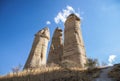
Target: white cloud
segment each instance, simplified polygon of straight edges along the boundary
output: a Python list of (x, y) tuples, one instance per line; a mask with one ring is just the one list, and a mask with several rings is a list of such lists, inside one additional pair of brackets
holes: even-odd
[(80, 17), (79, 13), (76, 12), (73, 8), (74, 7), (72, 7), (68, 5), (67, 4), (66, 9), (64, 9), (58, 13), (56, 17), (54, 19), (55, 23), (57, 24), (61, 22), (63, 22), (64, 23), (67, 17), (68, 16), (72, 13), (76, 14), (79, 18)]
[(74, 11), (74, 9), (70, 6), (68, 4), (66, 8), (69, 10)]
[(50, 21), (46, 21), (46, 24), (49, 25), (52, 23)]
[(112, 65), (113, 65), (114, 60), (115, 62), (116, 56), (117, 55), (110, 55), (108, 59), (109, 63), (107, 64), (111, 66)]

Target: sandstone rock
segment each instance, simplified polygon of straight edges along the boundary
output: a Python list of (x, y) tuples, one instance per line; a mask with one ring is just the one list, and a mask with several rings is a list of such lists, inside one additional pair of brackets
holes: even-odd
[(62, 34), (62, 30), (61, 29), (57, 27), (54, 32), (52, 39), (52, 43), (51, 44), (49, 53), (48, 58), (47, 64), (48, 62), (48, 64), (52, 63), (57, 64), (60, 62), (61, 62), (63, 53), (63, 45)]
[(64, 37), (64, 45), (63, 56), (63, 60), (69, 60), (74, 62), (80, 64), (80, 67), (84, 67), (84, 65), (86, 62), (86, 54), (83, 40), (82, 35), (82, 33), (80, 27), (80, 18), (79, 18), (74, 14), (72, 14), (68, 16), (66, 21), (65, 22)]
[(48, 44), (48, 40), (49, 42), (50, 36), (49, 29), (47, 28), (45, 28), (43, 29), (36, 33), (38, 34), (35, 34), (35, 37), (32, 47), (30, 54), (24, 67), (24, 69), (31, 68), (36, 68), (42, 66), (40, 65), (45, 65), (46, 63), (46, 55)]

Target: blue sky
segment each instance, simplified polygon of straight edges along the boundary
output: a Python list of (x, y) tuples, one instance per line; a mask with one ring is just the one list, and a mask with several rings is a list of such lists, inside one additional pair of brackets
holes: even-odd
[[(69, 11), (68, 7), (72, 8), (72, 11), (71, 9), (69, 13), (73, 12), (77, 14), (81, 17), (81, 27), (84, 41), (86, 49), (87, 57), (96, 58), (101, 62), (105, 62), (109, 64), (120, 63), (120, 43), (119, 45), (120, 39), (120, 1), (118, 0), (0, 0), (0, 75), (5, 74), (11, 72), (11, 68), (16, 66), (20, 64), (24, 65), (30, 52), (34, 37), (34, 34), (41, 29), (47, 26), (49, 27), (51, 36), (51, 38), (54, 31), (54, 30), (57, 26), (63, 29), (64, 29), (64, 25), (63, 20), (68, 14), (64, 16), (63, 15), (65, 14), (64, 11), (65, 10)], [(59, 23), (55, 22), (55, 18), (60, 15), (58, 15), (60, 12), (63, 18), (59, 17), (58, 17)], [(50, 44), (51, 40), (49, 43)]]

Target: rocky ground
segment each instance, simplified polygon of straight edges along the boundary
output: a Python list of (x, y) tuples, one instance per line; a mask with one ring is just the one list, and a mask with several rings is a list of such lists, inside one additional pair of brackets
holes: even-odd
[(102, 71), (100, 72), (99, 77), (95, 78), (95, 80), (93, 81), (114, 81), (116, 79), (109, 77), (108, 73), (114, 68), (112, 67), (107, 67), (100, 70)]
[(109, 70), (109, 74), (108, 72), (109, 77), (114, 78), (117, 80), (115, 81), (120, 81), (120, 64), (116, 64), (112, 67), (114, 68), (110, 71)]

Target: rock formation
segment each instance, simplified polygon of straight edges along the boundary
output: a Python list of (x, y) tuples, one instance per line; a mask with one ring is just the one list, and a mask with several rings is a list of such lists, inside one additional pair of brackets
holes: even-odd
[(80, 18), (79, 18), (74, 14), (72, 14), (68, 16), (66, 21), (65, 22), (64, 37), (64, 43), (63, 56), (63, 60), (69, 60), (74, 62), (78, 64), (80, 64), (81, 67), (84, 67), (84, 65), (86, 62), (86, 54), (83, 40), (82, 35), (80, 28)]
[(52, 43), (51, 44), (49, 53), (48, 58), (47, 64), (48, 62), (48, 64), (52, 63), (57, 64), (60, 62), (61, 62), (63, 53), (63, 45), (62, 34), (62, 30), (61, 29), (57, 27), (54, 32), (52, 39)]
[[(56, 28), (53, 35), (52, 40), (52, 41), (49, 52), (47, 63), (50, 64), (54, 63), (55, 64), (59, 64), (61, 62), (69, 62), (67, 61), (72, 62), (77, 64), (82, 68), (83, 68), (85, 63), (86, 63), (87, 57), (86, 59), (86, 54), (83, 40), (82, 35), (82, 33), (80, 27), (80, 18), (79, 18), (74, 14), (72, 14), (68, 16), (66, 22), (65, 20), (64, 39), (64, 47), (63, 45), (62, 34), (62, 30), (60, 28)], [(31, 68), (38, 67), (42, 65), (45, 65), (46, 63), (46, 54), (47, 50), (48, 42), (50, 38), (49, 28), (45, 28), (41, 30), (35, 35), (35, 37), (30, 54), (26, 63), (24, 67), (25, 68)]]
[(48, 40), (49, 42), (50, 36), (49, 29), (47, 28), (45, 28), (37, 32), (37, 34), (35, 34), (35, 37), (32, 47), (30, 54), (24, 67), (24, 69), (31, 68), (36, 68), (42, 66), (40, 65), (45, 65), (46, 63), (46, 55), (48, 44)]

